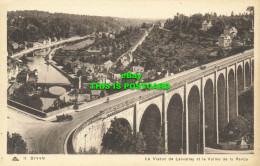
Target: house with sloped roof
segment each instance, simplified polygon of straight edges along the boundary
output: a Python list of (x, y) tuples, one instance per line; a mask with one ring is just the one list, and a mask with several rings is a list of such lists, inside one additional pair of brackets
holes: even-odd
[(231, 27), (227, 26), (226, 27), (224, 30), (224, 35), (228, 35), (232, 37), (232, 38), (237, 36), (238, 31), (237, 30), (235, 27)]
[(140, 73), (144, 72), (144, 67), (140, 66), (133, 66), (132, 69), (132, 71), (136, 73)]
[(232, 40), (231, 36), (222, 34), (221, 35), (218, 40), (219, 44), (219, 47), (230, 47), (232, 42)]
[(133, 60), (133, 57), (131, 53), (128, 53), (126, 54), (120, 58), (121, 62), (124, 67), (128, 66)]
[(98, 73), (94, 76), (97, 78), (97, 83), (111, 83), (110, 79), (108, 79), (108, 76), (106, 74), (102, 73)]
[(116, 83), (121, 82), (122, 79), (121, 74), (119, 74), (111, 73), (111, 77), (112, 81)]
[(92, 73), (96, 70), (94, 68), (95, 66), (95, 65), (90, 63), (83, 63), (83, 67), (87, 68), (86, 69), (86, 71), (90, 72), (88, 73)]

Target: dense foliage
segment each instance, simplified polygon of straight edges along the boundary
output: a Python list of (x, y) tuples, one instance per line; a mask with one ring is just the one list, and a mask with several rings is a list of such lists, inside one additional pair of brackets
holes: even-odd
[[(163, 27), (155, 26), (146, 39), (137, 49), (133, 54), (135, 59), (136, 65), (141, 65), (145, 67), (145, 70), (150, 70), (154, 69), (158, 71), (165, 69), (172, 73), (176, 73), (226, 57), (242, 52), (253, 47), (254, 41), (254, 32), (253, 30), (254, 14), (253, 8), (248, 8), (249, 13), (245, 13), (237, 15), (232, 14), (231, 16), (218, 15), (214, 13), (202, 15), (200, 13), (189, 16), (177, 13), (178, 14), (171, 19), (167, 19)], [(226, 48), (219, 47), (218, 38), (224, 33), (224, 29), (227, 27), (235, 27), (237, 30), (237, 36), (233, 37), (231, 46)], [(206, 31), (202, 30), (202, 23), (205, 21), (211, 21), (212, 27)]]
[[(118, 32), (128, 26), (139, 26), (142, 22), (146, 21), (151, 22), (155, 22), (152, 20), (146, 20), (132, 19), (118, 18), (108, 17), (94, 16), (82, 15), (59, 13), (51, 13), (42, 11), (32, 10), (27, 10), (23, 11), (11, 11), (7, 13), (7, 25), (8, 47), (8, 52), (11, 53), (21, 50), (21, 47), (15, 51), (11, 43), (14, 42), (20, 44), (24, 44), (25, 42), (36, 42), (45, 39), (52, 38), (56, 37), (57, 39), (64, 38), (68, 38), (74, 36), (84, 36), (90, 34), (94, 32)], [(29, 47), (30, 43), (25, 46)]]
[(253, 89), (249, 89), (251, 90), (247, 91), (239, 96), (239, 104), (238, 106), (239, 110), (239, 114), (238, 119), (230, 121), (228, 125), (226, 127), (224, 132), (221, 136), (221, 137), (224, 141), (228, 141), (241, 140), (242, 138), (243, 137), (249, 145), (254, 143), (254, 96)]
[(102, 141), (102, 148), (101, 153), (107, 153), (128, 154), (160, 154), (164, 153), (164, 144), (163, 139), (160, 133), (162, 132), (156, 132), (147, 137), (140, 132), (134, 133), (130, 130), (130, 126), (124, 125), (120, 123), (120, 119), (115, 118), (115, 119), (111, 121), (111, 125), (107, 132), (104, 135)]
[(225, 128), (228, 133), (228, 137), (225, 139), (229, 141), (238, 140), (245, 136), (248, 137), (252, 135), (251, 130), (250, 128), (252, 127), (249, 120), (242, 116), (238, 116), (238, 119), (236, 120), (231, 120), (227, 126)]
[(78, 153), (79, 154), (97, 154), (98, 151), (97, 150), (95, 147), (90, 147), (89, 150), (83, 149), (84, 150), (80, 149)]
[[(246, 38), (249, 34), (250, 30), (254, 27), (252, 27), (253, 13), (251, 14), (241, 14), (237, 15), (231, 14), (231, 16), (219, 15), (219, 16), (215, 13), (208, 14), (210, 13), (208, 13), (204, 15), (200, 14), (200, 13), (192, 15), (189, 17), (182, 14), (178, 14), (172, 19), (167, 19), (166, 23), (165, 24), (165, 28), (170, 30), (173, 31), (177, 31), (188, 34), (196, 35), (200, 34), (206, 37), (214, 37), (216, 38), (220, 36), (223, 32), (226, 26), (236, 27), (238, 31), (238, 35), (242, 38)], [(206, 33), (203, 33), (203, 31), (198, 31), (201, 27), (202, 22), (206, 20), (210, 20), (212, 23), (213, 27), (209, 29)]]
[(161, 134), (161, 131), (159, 131), (157, 132), (152, 134), (149, 138), (145, 138), (145, 139), (147, 143), (147, 147), (145, 151), (146, 154), (163, 154), (165, 152), (164, 145), (164, 141)]
[(83, 15), (65, 14), (61, 13), (52, 13), (40, 11), (12, 11), (7, 13), (8, 18), (7, 22), (8, 30), (8, 40), (16, 42), (21, 43), (25, 41), (35, 41), (49, 37), (52, 38), (54, 37), (61, 38), (59, 37), (66, 38), (77, 35), (82, 36), (89, 34), (95, 31), (107, 31), (112, 30), (116, 31), (120, 29), (121, 25), (113, 18), (109, 17), (89, 16)]
[(102, 141), (102, 148), (101, 153), (110, 153), (125, 154), (129, 154), (144, 153), (144, 152), (146, 148), (146, 144), (144, 138), (144, 136), (140, 133), (133, 134), (133, 133), (129, 128), (129, 127), (122, 125), (119, 120), (115, 119), (111, 121), (111, 125), (107, 132), (104, 135)]
[(47, 150), (41, 147), (40, 146), (39, 150), (28, 150), (27, 147), (27, 143), (23, 140), (22, 136), (18, 133), (14, 133), (10, 134), (11, 133), (7, 132), (7, 154), (47, 154)]
[(8, 131), (7, 133), (7, 154), (26, 154), (27, 152), (27, 146), (25, 141), (23, 140), (21, 135), (17, 133), (13, 133), (10, 135)]
[(15, 90), (13, 94), (11, 96), (10, 94), (10, 99), (20, 103), (36, 109), (41, 110), (42, 110), (43, 104), (42, 100), (40, 98), (35, 92), (35, 90), (33, 86), (29, 84), (23, 84), (19, 89)]

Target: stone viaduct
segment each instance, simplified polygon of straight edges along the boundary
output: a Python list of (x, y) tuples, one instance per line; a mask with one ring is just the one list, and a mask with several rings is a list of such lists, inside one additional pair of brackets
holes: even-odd
[(151, 90), (151, 94), (144, 96), (140, 96), (136, 99), (112, 108), (108, 111), (104, 110), (98, 115), (80, 125), (73, 134), (72, 144), (75, 151), (77, 152), (81, 149), (88, 149), (95, 146), (100, 152), (103, 135), (110, 126), (112, 120), (116, 117), (122, 125), (126, 125), (130, 127), (133, 132), (141, 132), (145, 135), (146, 143), (150, 141), (149, 139), (152, 133), (159, 130), (162, 131), (164, 140), (166, 153), (172, 153), (199, 154), (204, 153), (205, 146), (209, 146), (219, 143), (219, 135), (230, 120), (238, 118), (238, 94), (246, 88), (253, 85), (254, 77), (254, 53), (252, 49), (239, 54), (229, 57), (207, 64), (205, 69), (195, 68), (176, 75), (175, 76), (166, 78), (171, 85), (170, 89), (164, 91), (160, 90)]

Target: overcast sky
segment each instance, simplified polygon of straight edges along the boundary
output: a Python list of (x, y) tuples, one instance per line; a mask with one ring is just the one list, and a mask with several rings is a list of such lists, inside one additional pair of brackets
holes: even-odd
[(14, 3), (13, 1), (7, 2), (7, 10), (37, 10), (53, 12), (57, 12), (88, 15), (107, 16), (119, 17), (130, 18), (171, 18), (178, 12), (187, 15), (198, 13), (216, 12), (218, 15), (221, 14), (230, 15), (232, 10), (236, 14), (246, 12), (246, 7), (252, 5), (252, 2), (245, 0), (238, 2), (231, 1), (225, 0), (226, 1), (220, 0), (213, 3), (205, 1), (182, 1), (162, 0), (158, 1), (138, 0), (123, 0), (119, 1), (115, 0), (98, 1), (88, 0), (83, 1), (77, 0), (60, 0), (50, 1), (44, 0), (40, 1), (22, 0)]

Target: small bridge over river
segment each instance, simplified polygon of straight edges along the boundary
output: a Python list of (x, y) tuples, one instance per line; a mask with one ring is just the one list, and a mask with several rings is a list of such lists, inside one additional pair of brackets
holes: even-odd
[(41, 89), (45, 89), (45, 87), (48, 91), (49, 89), (50, 88), (55, 86), (64, 87), (62, 88), (66, 89), (66, 91), (70, 91), (73, 87), (71, 84), (59, 83), (36, 83), (36, 87), (40, 87)]

